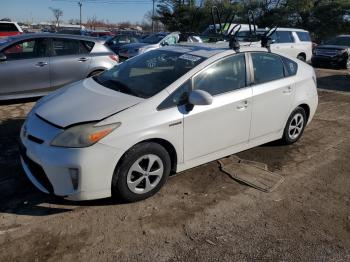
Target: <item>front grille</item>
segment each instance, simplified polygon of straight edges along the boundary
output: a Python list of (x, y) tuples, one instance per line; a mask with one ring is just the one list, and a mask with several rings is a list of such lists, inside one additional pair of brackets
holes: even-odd
[(49, 193), (53, 194), (54, 192), (53, 187), (46, 175), (45, 172), (41, 166), (32, 160), (27, 156), (25, 147), (24, 146), (20, 141), (19, 144), (19, 148), (20, 154), (23, 160), (27, 166), (31, 173), (35, 178)]
[(316, 55), (318, 56), (322, 56), (333, 57), (337, 55), (338, 51), (339, 50), (329, 49), (316, 49)]

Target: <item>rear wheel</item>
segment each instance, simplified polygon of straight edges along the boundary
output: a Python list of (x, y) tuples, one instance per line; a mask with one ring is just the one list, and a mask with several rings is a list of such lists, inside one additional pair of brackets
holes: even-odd
[(88, 76), (88, 77), (92, 77), (100, 74), (105, 71), (103, 70), (98, 70), (91, 72)]
[(343, 68), (346, 69), (350, 69), (350, 55), (345, 62)]
[(297, 57), (297, 59), (302, 60), (300, 61), (306, 62), (306, 56), (303, 54), (299, 54)]
[(306, 118), (306, 114), (304, 109), (300, 107), (297, 107), (291, 114), (289, 118), (285, 127), (283, 136), (282, 141), (286, 144), (292, 144), (298, 141), (302, 135), (306, 124), (307, 119)]
[(122, 161), (115, 171), (112, 182), (112, 195), (119, 197), (128, 202), (132, 202), (145, 199), (153, 195), (160, 190), (160, 189), (165, 183), (170, 173), (171, 163), (169, 155), (165, 148), (156, 143), (149, 142), (145, 143), (142, 143), (135, 146), (128, 151), (123, 158)]

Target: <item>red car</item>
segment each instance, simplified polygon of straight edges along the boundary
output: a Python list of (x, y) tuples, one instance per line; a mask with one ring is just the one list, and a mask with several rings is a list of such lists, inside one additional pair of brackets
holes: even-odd
[(15, 22), (0, 21), (0, 38), (1, 38), (18, 35), (23, 33), (23, 32), (20, 26)]
[(90, 36), (94, 37), (101, 38), (105, 37), (106, 38), (110, 36), (114, 36), (114, 34), (112, 32), (108, 31), (92, 31), (91, 33), (90, 31)]

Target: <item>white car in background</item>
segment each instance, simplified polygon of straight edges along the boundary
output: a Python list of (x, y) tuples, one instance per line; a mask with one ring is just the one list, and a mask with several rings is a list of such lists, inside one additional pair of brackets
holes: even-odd
[(165, 47), (139, 55), (97, 76), (70, 85), (39, 100), (28, 116), (21, 130), (20, 148), (22, 165), (28, 177), (37, 188), (44, 192), (64, 197), (71, 200), (84, 200), (118, 196), (127, 201), (137, 201), (152, 196), (165, 184), (170, 173), (180, 172), (223, 157), (272, 141), (281, 139), (287, 144), (292, 144), (301, 137), (305, 127), (312, 120), (318, 104), (315, 73), (312, 67), (296, 59), (267, 51), (262, 48), (244, 47), (238, 52), (216, 45), (192, 44)]
[[(272, 42), (271, 43), (271, 52), (278, 52), (284, 54), (288, 56), (294, 57), (305, 62), (310, 62), (312, 57), (312, 43), (310, 35), (308, 31), (300, 29), (292, 28), (277, 28), (277, 31), (271, 35)], [(253, 46), (262, 46), (258, 35), (262, 35), (265, 30), (263, 29), (257, 29), (257, 38), (249, 40), (248, 34), (251, 32), (247, 29), (240, 31), (237, 35), (238, 40), (242, 46), (246, 45)]]

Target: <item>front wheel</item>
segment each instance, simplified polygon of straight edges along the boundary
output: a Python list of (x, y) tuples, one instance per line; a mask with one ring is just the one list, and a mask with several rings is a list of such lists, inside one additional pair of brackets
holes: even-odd
[(160, 190), (160, 189), (165, 183), (170, 173), (171, 163), (169, 155), (165, 148), (156, 143), (149, 142), (139, 144), (130, 149), (124, 156), (120, 165), (117, 167), (113, 176), (112, 185), (112, 195), (119, 197), (128, 202), (133, 202), (145, 199), (153, 195)]
[(345, 62), (343, 68), (346, 69), (350, 69), (350, 55)]
[(282, 140), (285, 144), (292, 144), (298, 141), (302, 135), (305, 128), (307, 119), (306, 118), (306, 114), (304, 109), (300, 107), (297, 107), (291, 114), (289, 118), (285, 127), (283, 135)]

